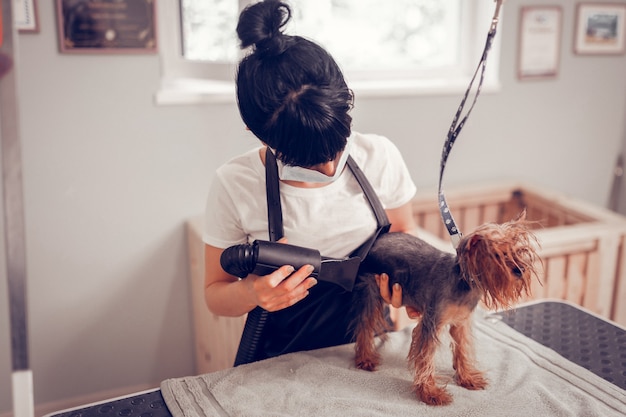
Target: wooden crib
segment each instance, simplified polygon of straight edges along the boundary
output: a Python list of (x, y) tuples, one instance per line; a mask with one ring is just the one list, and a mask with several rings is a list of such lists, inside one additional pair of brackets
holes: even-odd
[[(533, 185), (514, 182), (494, 183), (445, 189), (446, 199), (457, 224), (462, 232), (468, 233), (481, 224), (488, 222), (502, 223), (514, 218), (525, 208), (528, 220), (535, 222), (534, 231), (540, 244), (539, 253), (543, 263), (539, 267), (541, 284), (535, 281), (532, 298), (550, 298), (567, 300), (584, 307), (601, 316), (626, 325), (626, 268), (621, 260), (625, 259), (626, 218), (609, 210)], [(413, 201), (413, 214), (420, 231), (441, 240), (441, 244), (450, 240), (439, 214), (436, 191), (420, 193)]]

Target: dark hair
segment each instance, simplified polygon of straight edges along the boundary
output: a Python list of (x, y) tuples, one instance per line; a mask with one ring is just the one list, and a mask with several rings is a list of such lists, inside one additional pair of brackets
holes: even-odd
[(262, 141), (277, 152), (277, 156), (286, 164), (307, 167), (333, 160), (344, 148), (351, 129), (352, 118), (349, 114), (353, 103), (353, 94), (346, 84), (341, 70), (330, 54), (316, 43), (298, 36), (285, 35), (282, 30), (291, 17), (291, 9), (287, 4), (277, 0), (266, 0), (247, 6), (240, 15), (237, 30), (242, 48), (253, 46), (252, 52), (240, 62), (237, 73), (237, 97), (240, 114), (249, 129)]

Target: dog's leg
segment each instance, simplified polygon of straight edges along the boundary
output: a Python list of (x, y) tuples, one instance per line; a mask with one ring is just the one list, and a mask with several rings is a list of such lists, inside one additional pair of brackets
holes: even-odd
[(420, 400), (429, 405), (446, 405), (452, 402), (452, 397), (445, 389), (437, 385), (435, 375), (435, 366), (434, 364), (435, 354), (439, 344), (437, 336), (441, 326), (433, 323), (425, 313), (422, 319), (413, 331), (412, 340), (409, 355), (409, 361), (415, 372), (413, 384), (413, 388)]
[(383, 342), (387, 339), (388, 324), (385, 318), (384, 302), (380, 296), (378, 287), (372, 275), (364, 287), (359, 289), (358, 302), (362, 303), (361, 308), (361, 312), (355, 324), (355, 365), (357, 368), (369, 371), (374, 371), (381, 362), (381, 357), (376, 348), (375, 337), (378, 335)]
[(451, 345), (453, 353), (453, 366), (456, 372), (456, 378), (458, 385), (466, 388), (472, 390), (484, 389), (487, 385), (487, 381), (483, 375), (475, 366), (474, 346), (471, 331), (471, 321), (469, 313), (464, 319), (451, 325), (450, 330), (452, 341)]
[(359, 369), (370, 371), (374, 371), (380, 363), (381, 357), (376, 349), (374, 332), (369, 325), (368, 323), (361, 329), (357, 329), (355, 348), (355, 366)]

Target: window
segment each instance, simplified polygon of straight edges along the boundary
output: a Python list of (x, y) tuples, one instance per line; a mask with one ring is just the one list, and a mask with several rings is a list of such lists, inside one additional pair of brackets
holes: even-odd
[[(293, 7), (292, 19), (286, 29), (287, 33), (308, 37), (323, 45), (335, 58), (343, 69), (349, 85), (360, 96), (370, 94), (418, 94), (424, 92), (457, 92), (465, 89), (478, 62), (496, 3), (479, 0), (288, 0)], [(234, 100), (233, 76), (236, 64), (243, 52), (239, 50), (235, 30), (239, 11), (253, 0), (179, 0), (158, 3), (160, 20), (160, 52), (162, 60), (163, 86), (157, 97), (159, 102), (197, 102)], [(498, 37), (489, 58), (486, 88), (497, 84)]]

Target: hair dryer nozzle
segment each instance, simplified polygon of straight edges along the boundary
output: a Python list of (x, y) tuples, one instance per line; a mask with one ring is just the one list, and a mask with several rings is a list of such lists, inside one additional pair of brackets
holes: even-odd
[(220, 263), (223, 270), (232, 275), (243, 278), (253, 271), (255, 266), (258, 255), (258, 251), (254, 251), (254, 246), (250, 244), (241, 244), (239, 245), (235, 245), (225, 249), (220, 258)]

